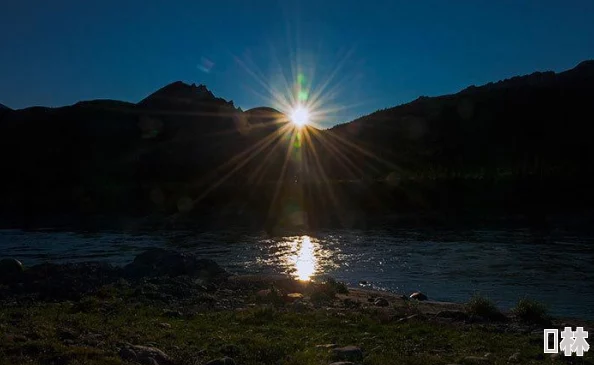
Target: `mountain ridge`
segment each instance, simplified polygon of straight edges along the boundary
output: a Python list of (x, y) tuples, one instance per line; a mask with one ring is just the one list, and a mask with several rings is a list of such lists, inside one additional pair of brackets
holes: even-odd
[(328, 128), (332, 129), (350, 123), (355, 122), (379, 112), (397, 108), (425, 100), (430, 99), (452, 97), (461, 94), (472, 92), (477, 92), (496, 89), (497, 88), (508, 88), (520, 84), (544, 85), (542, 82), (553, 81), (560, 77), (572, 77), (575, 73), (586, 74), (590, 77), (594, 78), (594, 60), (585, 60), (580, 62), (572, 68), (560, 72), (548, 71), (536, 71), (528, 74), (506, 78), (498, 81), (490, 82), (478, 86), (474, 85), (468, 86), (458, 91), (453, 93), (434, 96), (426, 96), (422, 95), (411, 101), (377, 110), (368, 114), (356, 118), (350, 121), (344, 122)]
[(296, 209), (309, 213), (310, 220), (322, 224), (329, 221), (350, 222), (354, 211), (377, 214), (439, 211), (460, 214), (506, 214), (554, 212), (594, 208), (594, 194), (589, 187), (594, 181), (594, 149), (589, 140), (594, 131), (594, 74), (591, 60), (560, 74), (536, 73), (437, 97), (424, 97), (402, 105), (378, 111), (324, 131), (309, 126), (299, 130), (292, 127), (286, 116), (269, 107), (260, 107), (244, 111), (209, 91), (206, 87), (173, 82), (135, 103), (106, 100), (87, 101), (60, 108), (35, 107), (3, 113), (0, 129), (0, 162), (11, 175), (0, 181), (0, 216), (19, 225), (46, 217), (122, 214), (130, 215), (177, 214), (180, 198), (193, 214), (206, 214), (226, 220), (240, 219), (233, 212), (250, 210), (254, 222), (291, 221)]

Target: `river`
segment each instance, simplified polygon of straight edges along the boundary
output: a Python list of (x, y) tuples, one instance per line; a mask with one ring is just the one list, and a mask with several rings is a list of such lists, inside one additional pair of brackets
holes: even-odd
[(509, 309), (521, 298), (526, 296), (544, 302), (554, 315), (594, 319), (594, 238), (565, 232), (553, 232), (543, 236), (524, 229), (504, 230), (467, 230), (461, 231), (431, 230), (383, 230), (331, 230), (318, 232), (314, 235), (290, 235), (271, 238), (262, 233), (233, 230), (193, 232), (189, 231), (168, 231), (136, 233), (110, 231), (93, 233), (42, 231), (0, 230), (0, 257), (15, 257), (28, 266), (43, 262), (106, 261), (119, 265), (129, 263), (136, 254), (150, 247), (162, 247), (193, 252), (215, 260), (232, 273), (287, 273), (301, 279), (310, 279), (325, 275), (330, 275), (355, 287), (366, 280), (372, 288), (407, 294), (418, 289), (434, 300), (464, 302), (476, 292), (488, 297), (503, 309)]

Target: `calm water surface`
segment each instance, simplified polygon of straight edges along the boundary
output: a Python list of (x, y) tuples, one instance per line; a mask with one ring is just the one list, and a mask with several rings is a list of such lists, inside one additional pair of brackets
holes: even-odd
[(41, 262), (105, 261), (117, 264), (127, 264), (138, 253), (150, 247), (163, 247), (192, 252), (213, 259), (230, 271), (236, 273), (288, 273), (302, 279), (314, 278), (321, 275), (330, 275), (355, 287), (362, 279), (370, 282), (374, 288), (400, 293), (422, 290), (433, 300), (464, 302), (477, 291), (489, 297), (502, 308), (511, 308), (518, 299), (527, 296), (548, 304), (553, 314), (594, 319), (594, 238), (558, 232), (544, 236), (534, 236), (529, 230), (497, 231), (468, 231), (364, 230), (330, 230), (310, 236), (289, 236), (270, 238), (265, 235), (235, 231), (211, 232), (155, 232), (140, 234), (105, 232), (88, 234), (69, 232), (26, 232), (18, 230), (0, 230), (0, 257), (12, 256), (29, 266)]

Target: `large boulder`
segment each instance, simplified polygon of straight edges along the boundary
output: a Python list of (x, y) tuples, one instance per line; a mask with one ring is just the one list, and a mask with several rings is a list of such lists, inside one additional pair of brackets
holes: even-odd
[(208, 259), (199, 259), (196, 255), (168, 250), (159, 248), (152, 248), (136, 256), (133, 262), (126, 266), (124, 269), (127, 275), (134, 277), (177, 276), (185, 275), (208, 280), (227, 276), (227, 272), (215, 262)]
[(414, 299), (420, 301), (424, 301), (428, 300), (428, 296), (423, 293), (418, 291), (417, 292), (413, 292), (410, 296), (410, 299)]
[(24, 270), (23, 266), (21, 262), (15, 259), (11, 258), (6, 258), (1, 260), (0, 261), (0, 281), (5, 280), (10, 277), (21, 274)]

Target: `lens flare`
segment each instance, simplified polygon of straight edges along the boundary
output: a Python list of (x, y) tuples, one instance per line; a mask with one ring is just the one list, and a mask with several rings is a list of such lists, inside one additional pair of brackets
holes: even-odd
[(309, 111), (304, 107), (300, 105), (296, 106), (291, 113), (291, 120), (297, 127), (301, 127), (309, 123)]

